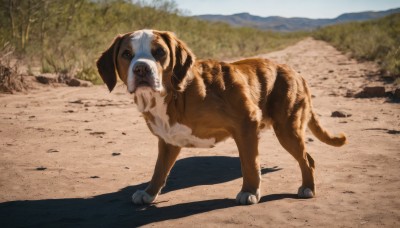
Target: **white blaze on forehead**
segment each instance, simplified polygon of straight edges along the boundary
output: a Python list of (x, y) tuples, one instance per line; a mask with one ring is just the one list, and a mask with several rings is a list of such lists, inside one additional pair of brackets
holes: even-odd
[(155, 59), (152, 55), (151, 50), (152, 42), (154, 38), (154, 34), (152, 30), (140, 30), (133, 33), (131, 37), (130, 43), (133, 51), (134, 57), (131, 61), (130, 65), (128, 69), (128, 77), (127, 81), (128, 91), (132, 93), (135, 88), (135, 82), (134, 78), (135, 76), (133, 72), (133, 67), (137, 62), (141, 62), (146, 63), (149, 67), (151, 71), (150, 77), (152, 77), (155, 84), (155, 90), (160, 92), (163, 88), (159, 78), (159, 74)]
[(151, 43), (154, 38), (154, 35), (152, 30), (140, 30), (138, 31), (137, 31), (132, 34), (131, 43), (133, 49), (135, 54), (135, 58), (138, 56), (154, 59), (152, 55), (151, 54)]

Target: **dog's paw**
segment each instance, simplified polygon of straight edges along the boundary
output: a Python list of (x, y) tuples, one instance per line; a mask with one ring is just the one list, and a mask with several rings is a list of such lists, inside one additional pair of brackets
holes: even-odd
[(313, 198), (315, 194), (314, 193), (311, 189), (303, 186), (301, 186), (298, 190), (298, 197), (303, 198)]
[(255, 204), (259, 202), (260, 198), (260, 190), (258, 189), (256, 193), (257, 194), (253, 194), (249, 192), (245, 192), (241, 191), (239, 192), (236, 198), (236, 202), (242, 205), (246, 205)]
[(155, 201), (157, 195), (153, 196), (149, 195), (146, 191), (142, 190), (137, 190), (132, 196), (132, 202), (137, 205), (149, 204)]

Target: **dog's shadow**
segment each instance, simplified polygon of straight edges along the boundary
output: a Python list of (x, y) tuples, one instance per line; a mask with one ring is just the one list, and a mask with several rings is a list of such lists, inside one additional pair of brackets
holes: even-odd
[[(0, 203), (0, 227), (134, 227), (171, 219), (175, 219), (219, 209), (237, 206), (233, 198), (225, 199), (217, 199), (191, 202), (169, 206), (161, 207), (154, 205), (138, 207), (133, 205), (130, 201), (131, 194), (139, 189), (144, 189), (148, 183), (143, 183), (138, 185), (126, 187), (116, 192), (96, 196), (89, 198), (48, 199), (40, 200), (16, 201)], [(238, 158), (221, 156), (215, 157), (194, 157), (182, 159), (177, 162), (172, 170), (166, 185), (162, 193), (170, 192), (178, 189), (182, 189), (200, 185), (212, 185), (230, 181), (241, 177), (240, 162)], [(295, 194), (276, 194), (262, 197), (261, 202), (277, 200), (285, 198), (296, 198)], [(262, 174), (278, 171), (280, 168), (274, 167), (272, 168), (262, 168)]]
[[(213, 156), (211, 157), (192, 157), (178, 160), (171, 171), (166, 184), (161, 193), (165, 193), (179, 189), (189, 188), (194, 186), (205, 185), (212, 185), (227, 182), (242, 177), (240, 163), (240, 159), (237, 157)], [(270, 172), (274, 172), (280, 170), (277, 166), (272, 168), (261, 168), (261, 174), (265, 174)]]

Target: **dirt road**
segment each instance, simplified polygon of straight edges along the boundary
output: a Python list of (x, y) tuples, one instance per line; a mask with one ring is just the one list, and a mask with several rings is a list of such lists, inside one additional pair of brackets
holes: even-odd
[[(144, 207), (138, 207), (131, 204), (130, 197), (137, 189), (143, 189), (151, 177), (157, 154), (157, 142), (145, 125), (131, 98), (122, 84), (110, 95), (104, 85), (89, 88), (53, 87), (41, 87), (26, 94), (0, 95), (0, 227), (135, 227), (139, 226), (166, 227), (290, 227), (294, 226), (329, 227), (400, 227), (400, 105), (388, 102), (385, 98), (364, 99), (346, 98), (345, 94), (360, 91), (363, 86), (382, 84), (374, 74), (376, 67), (370, 63), (359, 63), (346, 57), (324, 42), (307, 39), (284, 50), (262, 56), (288, 64), (304, 75), (311, 87), (314, 107), (324, 126), (332, 132), (343, 132), (347, 134), (349, 143), (341, 148), (334, 148), (319, 142), (309, 131), (307, 137), (308, 150), (316, 162), (317, 198), (306, 200), (298, 199), (296, 193), (301, 181), (300, 170), (295, 160), (282, 148), (271, 130), (262, 133), (259, 147), (262, 167), (261, 203), (250, 206), (236, 206), (234, 199), (241, 186), (241, 175), (237, 149), (233, 141), (228, 140), (211, 149), (184, 149), (155, 205)], [(345, 118), (331, 118), (332, 111), (344, 111), (352, 116)]]

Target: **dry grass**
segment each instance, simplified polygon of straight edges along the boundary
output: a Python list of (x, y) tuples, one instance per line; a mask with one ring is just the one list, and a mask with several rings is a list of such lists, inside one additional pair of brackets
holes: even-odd
[(400, 78), (400, 14), (394, 14), (381, 19), (372, 21), (341, 24), (327, 27), (317, 30), (314, 34), (315, 38), (324, 40), (329, 42), (341, 51), (351, 53), (356, 58), (360, 60), (369, 60), (376, 61), (380, 66), (385, 77), (386, 76), (391, 75), (395, 80)]
[(12, 49), (9, 45), (5, 45), (0, 51), (0, 92), (3, 93), (11, 93), (25, 91), (28, 87), (27, 83), (25, 82), (23, 76), (18, 74), (18, 63), (11, 64), (12, 57), (12, 53), (13, 53)]

